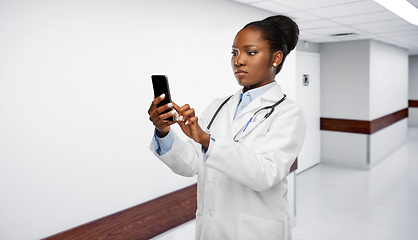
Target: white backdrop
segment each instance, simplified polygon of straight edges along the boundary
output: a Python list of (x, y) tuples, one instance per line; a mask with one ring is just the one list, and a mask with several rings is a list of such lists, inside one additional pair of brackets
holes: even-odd
[(142, 1), (127, 0), (63, 1), (42, 0), (36, 1), (0, 1), (0, 211), (0, 239), (39, 239), (157, 197), (195, 182), (195, 178), (185, 178), (177, 176), (155, 158), (147, 148), (154, 130), (148, 119), (147, 110), (152, 99), (151, 74), (167, 74), (170, 81), (173, 99), (177, 104), (191, 103), (199, 115), (213, 98), (234, 93), (238, 88), (230, 67), (230, 57), (231, 45), (236, 32), (248, 22), (266, 17), (268, 13), (225, 0), (164, 0)]

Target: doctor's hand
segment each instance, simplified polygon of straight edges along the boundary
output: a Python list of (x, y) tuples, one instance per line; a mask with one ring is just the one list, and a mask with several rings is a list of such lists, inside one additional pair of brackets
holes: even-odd
[(198, 119), (195, 115), (195, 112), (193, 108), (190, 108), (189, 104), (185, 104), (184, 106), (180, 107), (178, 105), (174, 104), (174, 109), (179, 113), (179, 117), (177, 118), (177, 122), (185, 134), (196, 142), (200, 144), (206, 149), (208, 149), (210, 140), (210, 135), (205, 132), (200, 126), (198, 123)]
[(162, 137), (166, 136), (170, 130), (170, 125), (174, 124), (177, 121), (172, 121), (164, 120), (169, 117), (173, 116), (175, 120), (177, 118), (177, 114), (175, 110), (165, 113), (164, 112), (172, 108), (174, 104), (173, 103), (169, 103), (163, 106), (159, 107), (156, 106), (165, 98), (164, 94), (153, 100), (150, 107), (148, 111), (150, 121), (153, 122), (154, 125), (158, 131), (159, 136)]

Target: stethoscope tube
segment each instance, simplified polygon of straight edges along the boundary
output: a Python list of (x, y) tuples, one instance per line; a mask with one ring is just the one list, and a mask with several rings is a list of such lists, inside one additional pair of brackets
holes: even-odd
[[(238, 132), (234, 137), (234, 141), (237, 142), (241, 140), (247, 136), (249, 134), (258, 126), (268, 118), (273, 113), (276, 106), (283, 102), (286, 98), (286, 94), (283, 94), (283, 96), (279, 101), (274, 104), (273, 105), (264, 107), (256, 111), (250, 119)], [(250, 123), (257, 113), (261, 111), (267, 109), (271, 109), (255, 127), (254, 127), (241, 138), (240, 139), (236, 139), (236, 138), (241, 132), (245, 132), (246, 129)], [(210, 128), (214, 121), (216, 117), (225, 104), (232, 98), (232, 95), (226, 99), (218, 108), (216, 112), (214, 114), (206, 129), (206, 133), (210, 133)]]
[(210, 132), (210, 128), (212, 124), (219, 112), (223, 107), (233, 96), (232, 94), (231, 96), (230, 96), (225, 100), (224, 101), (218, 108), (216, 112), (214, 114), (206, 129), (207, 134), (208, 133)]

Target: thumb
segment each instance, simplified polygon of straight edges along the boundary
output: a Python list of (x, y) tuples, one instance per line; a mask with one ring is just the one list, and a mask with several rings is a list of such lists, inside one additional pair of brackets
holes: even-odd
[(198, 126), (197, 122), (198, 118), (195, 116), (190, 118), (189, 118), (187, 122), (186, 121), (186, 125), (190, 126), (192, 129), (197, 129), (197, 124)]
[(195, 115), (194, 117), (190, 118), (187, 122), (186, 124), (190, 127), (190, 131), (191, 131), (193, 135), (199, 134), (199, 133), (198, 129), (199, 131), (198, 119)]

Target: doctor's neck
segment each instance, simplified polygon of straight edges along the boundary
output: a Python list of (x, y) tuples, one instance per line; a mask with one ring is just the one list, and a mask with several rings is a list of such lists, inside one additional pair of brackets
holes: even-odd
[(272, 83), (276, 81), (274, 79), (272, 80), (271, 81), (261, 85), (251, 86), (244, 86), (243, 89), (243, 93), (247, 92), (247, 91), (263, 87)]

